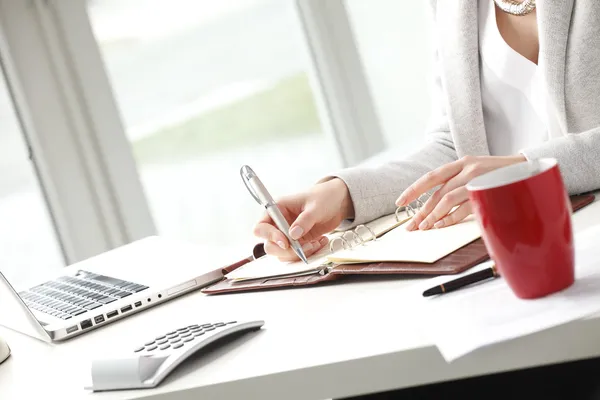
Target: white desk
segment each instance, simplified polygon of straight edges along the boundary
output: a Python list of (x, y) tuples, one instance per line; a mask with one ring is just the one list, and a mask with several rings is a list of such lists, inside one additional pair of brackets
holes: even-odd
[[(563, 361), (600, 356), (600, 318), (580, 321), (478, 351), (448, 365), (414, 325), (415, 317), (407, 287), (416, 281), (403, 279), (369, 279), (345, 284), (258, 293), (207, 296), (195, 293), (61, 344), (51, 345), (0, 328), (0, 335), (5, 336), (14, 353), (0, 368), (0, 397), (7, 400), (28, 398), (93, 399), (133, 399), (150, 397), (158, 399), (319, 399), (343, 397)], [(118, 347), (128, 350), (140, 341), (174, 326), (225, 319), (245, 320), (254, 318), (265, 319), (264, 330), (246, 335), (207, 355), (185, 363), (157, 388), (152, 390), (91, 393), (83, 390), (83, 376), (88, 358), (105, 349)], [(577, 213), (574, 218), (577, 231), (600, 222), (600, 204), (596, 203)]]

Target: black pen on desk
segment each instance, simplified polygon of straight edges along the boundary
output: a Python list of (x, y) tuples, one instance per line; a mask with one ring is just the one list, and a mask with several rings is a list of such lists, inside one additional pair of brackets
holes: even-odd
[(499, 275), (494, 264), (492, 267), (479, 271), (475, 272), (428, 289), (423, 292), (423, 296), (426, 297), (450, 292), (478, 282), (480, 282), (492, 278), (497, 278)]

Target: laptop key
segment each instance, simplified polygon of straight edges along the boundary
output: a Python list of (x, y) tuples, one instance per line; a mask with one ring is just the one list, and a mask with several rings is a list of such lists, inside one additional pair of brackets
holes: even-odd
[(117, 300), (117, 299), (106, 296), (103, 297), (97, 300), (99, 302), (103, 304), (108, 304), (113, 302)]
[(86, 310), (81, 309), (76, 311), (72, 313), (71, 314), (71, 315), (76, 316), (80, 315), (86, 312)]
[(87, 310), (93, 310), (101, 306), (103, 304), (97, 303), (93, 303), (84, 307)]

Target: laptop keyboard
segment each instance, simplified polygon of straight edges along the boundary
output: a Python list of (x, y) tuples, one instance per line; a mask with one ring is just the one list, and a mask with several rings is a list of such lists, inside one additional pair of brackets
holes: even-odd
[(66, 320), (120, 299), (142, 291), (149, 287), (103, 275), (82, 271), (78, 271), (75, 276), (63, 276), (34, 287), (19, 294), (27, 306), (35, 310)]

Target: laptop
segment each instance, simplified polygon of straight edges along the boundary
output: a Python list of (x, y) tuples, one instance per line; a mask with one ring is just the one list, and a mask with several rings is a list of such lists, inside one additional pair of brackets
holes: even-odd
[(224, 278), (222, 269), (203, 263), (203, 248), (192, 243), (175, 241), (156, 236), (149, 236), (61, 269), (58, 273), (51, 275), (23, 288), (15, 288), (0, 271), (0, 325), (49, 342), (61, 341), (85, 333), (216, 282)]

